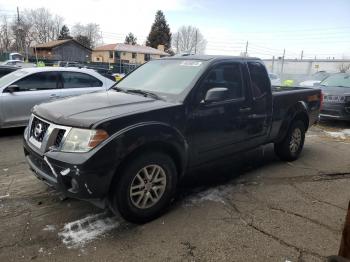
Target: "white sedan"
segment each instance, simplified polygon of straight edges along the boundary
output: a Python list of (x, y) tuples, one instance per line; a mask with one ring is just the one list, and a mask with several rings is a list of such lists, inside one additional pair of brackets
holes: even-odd
[(68, 68), (52, 67), (40, 67), (38, 68), (23, 68), (6, 75), (0, 78), (0, 128), (20, 126), (25, 126), (28, 122), (32, 107), (38, 104), (63, 97), (78, 95), (92, 92), (106, 90), (116, 83), (91, 69)]

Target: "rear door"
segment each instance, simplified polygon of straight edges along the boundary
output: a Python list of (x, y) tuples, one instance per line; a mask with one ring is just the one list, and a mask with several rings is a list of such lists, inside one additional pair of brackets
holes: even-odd
[(105, 89), (103, 86), (103, 82), (91, 75), (84, 73), (77, 72), (62, 71), (60, 74), (63, 87), (61, 90), (61, 95), (64, 96), (73, 96), (96, 91), (100, 91)]
[(17, 85), (19, 89), (17, 92), (9, 93), (5, 88), (1, 97), (2, 109), (4, 117), (3, 125), (5, 126), (26, 125), (29, 118), (32, 107), (36, 105), (59, 97), (59, 89), (57, 89), (57, 84), (58, 76), (57, 72), (38, 72), (25, 77), (13, 83), (12, 85)]
[[(249, 115), (248, 121), (247, 134), (249, 139), (255, 138), (259, 138), (263, 141), (267, 136), (268, 132), (271, 125), (272, 115), (272, 103), (271, 86), (269, 78), (265, 67), (262, 63), (255, 61), (247, 62), (250, 78), (250, 92), (252, 93), (251, 98), (251, 109)], [(258, 141), (251, 140), (251, 142), (255, 143)]]

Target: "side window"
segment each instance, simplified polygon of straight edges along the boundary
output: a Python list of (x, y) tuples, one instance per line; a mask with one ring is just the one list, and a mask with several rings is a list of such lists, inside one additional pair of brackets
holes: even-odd
[(265, 67), (261, 64), (257, 62), (248, 62), (248, 66), (250, 74), (251, 82), (252, 93), (254, 98), (258, 98), (268, 93), (270, 89), (270, 82)]
[(101, 81), (94, 77), (87, 74), (76, 72), (61, 72), (64, 88), (74, 88), (99, 87), (103, 85)]
[(19, 86), (19, 91), (34, 91), (39, 90), (56, 89), (57, 87), (57, 73), (55, 72), (39, 72), (41, 73), (36, 73), (23, 78), (20, 80), (12, 84)]
[(224, 87), (228, 89), (227, 101), (228, 100), (242, 98), (244, 97), (243, 86), (242, 72), (241, 71), (240, 64), (236, 63), (226, 63), (217, 66), (209, 72), (201, 84), (199, 96), (199, 101), (203, 100), (208, 90), (212, 88), (219, 87)]

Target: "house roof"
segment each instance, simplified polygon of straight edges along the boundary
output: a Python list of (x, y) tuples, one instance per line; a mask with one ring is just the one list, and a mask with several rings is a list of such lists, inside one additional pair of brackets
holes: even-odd
[(73, 41), (74, 42), (78, 44), (87, 49), (91, 50), (91, 49), (83, 45), (74, 39), (64, 39), (62, 40), (55, 40), (51, 41), (41, 44), (36, 45), (35, 48), (50, 49), (51, 49), (55, 47), (59, 46), (65, 43)]
[(169, 54), (160, 50), (147, 46), (141, 45), (135, 44), (137, 45), (132, 45), (120, 43), (117, 43), (113, 44), (109, 44), (97, 47), (92, 51), (115, 51), (128, 52), (137, 53), (152, 54), (159, 55), (168, 56)]

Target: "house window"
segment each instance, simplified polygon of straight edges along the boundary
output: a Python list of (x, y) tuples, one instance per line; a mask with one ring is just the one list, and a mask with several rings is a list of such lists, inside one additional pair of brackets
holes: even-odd
[(115, 54), (115, 58), (120, 59), (120, 54), (122, 54), (118, 51), (117, 51), (113, 54)]
[(145, 61), (149, 61), (150, 59), (150, 54), (144, 54), (144, 59)]
[(100, 61), (100, 58), (98, 57), (96, 57), (96, 61)]
[(113, 59), (113, 51), (109, 51), (109, 58), (112, 59)]
[(137, 55), (136, 53), (132, 53), (132, 58), (135, 59)]
[(121, 54), (124, 56), (126, 56), (126, 53), (124, 52)]

